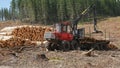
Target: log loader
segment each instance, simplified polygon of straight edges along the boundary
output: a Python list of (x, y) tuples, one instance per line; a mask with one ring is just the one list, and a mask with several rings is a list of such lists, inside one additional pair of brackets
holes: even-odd
[[(94, 15), (94, 26), (96, 26), (97, 22), (95, 16), (96, 14), (95, 9), (95, 5), (93, 4), (91, 5), (87, 8), (75, 19), (71, 21), (67, 21), (55, 24), (55, 28), (53, 32), (45, 32), (44, 37), (48, 42), (49, 40), (49, 43), (47, 47), (48, 50), (54, 50), (54, 49), (66, 51), (71, 49), (75, 50), (73, 49), (77, 49), (80, 48), (80, 44), (79, 42), (81, 38), (82, 40), (85, 36), (85, 28), (77, 28), (78, 23), (84, 15), (86, 15), (90, 10), (94, 10), (93, 15), (94, 13), (93, 17)], [(96, 33), (97, 32), (99, 31), (95, 28), (97, 27), (94, 27)]]

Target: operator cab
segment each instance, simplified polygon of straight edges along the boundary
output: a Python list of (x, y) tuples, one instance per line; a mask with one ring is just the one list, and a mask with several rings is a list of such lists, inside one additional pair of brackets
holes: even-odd
[(55, 31), (57, 32), (55, 33), (61, 33), (61, 34), (63, 33), (66, 34), (64, 33), (68, 34), (72, 34), (75, 40), (76, 39), (81, 39), (85, 37), (85, 28), (78, 28), (77, 30), (77, 25), (71, 24), (71, 22), (67, 21), (66, 22), (58, 23), (57, 23), (55, 27), (56, 27)]
[(72, 29), (70, 28), (70, 24), (69, 23), (71, 22), (66, 21), (68, 22), (58, 23), (56, 24), (55, 27), (56, 28), (55, 31), (61, 33), (62, 32), (67, 33), (71, 33)]

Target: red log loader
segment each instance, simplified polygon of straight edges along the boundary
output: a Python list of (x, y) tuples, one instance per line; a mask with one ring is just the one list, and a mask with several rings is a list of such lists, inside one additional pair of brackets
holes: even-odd
[[(76, 49), (80, 48), (80, 43), (79, 43), (81, 38), (82, 40), (85, 36), (85, 28), (77, 28), (78, 23), (81, 18), (91, 10), (94, 10), (93, 15), (94, 13), (93, 17), (94, 15), (94, 26), (96, 26), (97, 21), (96, 20), (95, 16), (96, 14), (95, 9), (95, 5), (93, 4), (91, 5), (86, 9), (75, 19), (71, 21), (68, 21), (55, 24), (55, 27), (53, 32), (47, 32), (44, 34), (44, 38), (48, 41), (49, 41), (48, 48), (47, 46), (48, 50), (54, 50), (54, 49), (66, 51), (72, 49)], [(96, 27), (94, 27), (96, 34), (98, 31), (96, 28)]]

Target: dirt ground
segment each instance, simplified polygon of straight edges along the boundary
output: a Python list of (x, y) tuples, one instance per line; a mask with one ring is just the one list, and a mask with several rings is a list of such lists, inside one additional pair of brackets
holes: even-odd
[[(120, 52), (119, 50), (113, 51), (112, 50), (108, 51), (96, 51), (96, 50), (91, 52), (91, 56), (85, 56), (84, 53), (88, 51), (83, 51), (77, 50), (65, 52), (59, 51), (47, 51), (49, 52), (41, 51), (42, 50), (38, 47), (36, 47), (34, 48), (26, 49), (21, 52), (22, 53), (17, 53), (13, 51), (8, 50), (1, 48), (0, 49), (0, 68), (119, 68), (120, 66)], [(99, 21), (98, 28), (99, 26), (99, 31), (100, 29), (103, 33), (103, 35), (99, 34), (90, 34), (90, 32), (93, 32), (93, 24), (85, 24), (79, 26), (81, 27), (85, 27), (87, 35), (87, 36), (94, 37), (98, 39), (108, 39), (119, 48), (120, 46), (120, 40), (119, 42), (120, 34), (120, 17), (112, 17), (114, 18), (109, 18)], [(8, 22), (7, 24), (3, 23), (0, 24), (1, 28), (8, 26), (20, 25), (22, 24), (16, 24), (10, 23)], [(42, 59), (38, 56), (41, 54), (42, 54), (44, 53), (49, 60), (45, 59)]]

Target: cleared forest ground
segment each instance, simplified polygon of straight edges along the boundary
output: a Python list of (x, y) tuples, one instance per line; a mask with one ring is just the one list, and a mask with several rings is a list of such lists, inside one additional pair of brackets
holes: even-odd
[[(39, 49), (41, 48), (31, 48), (19, 53), (9, 52), (11, 51), (7, 50), (0, 49), (0, 68), (119, 68), (120, 66), (120, 52), (119, 50), (115, 51), (92, 51), (91, 56), (87, 56), (82, 53), (88, 52), (86, 51), (76, 51), (78, 50), (66, 52), (52, 51), (44, 52)], [(99, 29), (99, 30), (103, 31), (103, 35), (95, 34), (91, 34), (91, 37), (95, 37), (97, 39), (109, 39), (112, 41), (110, 42), (114, 44), (118, 47), (120, 47), (120, 43), (119, 39), (120, 37), (120, 17), (115, 17), (111, 18), (107, 18), (103, 20), (99, 21), (98, 25)], [(87, 33), (89, 34), (89, 30), (91, 33), (93, 30), (93, 24), (84, 24), (79, 26), (80, 27), (85, 27)], [(9, 23), (1, 23), (0, 25), (2, 30), (3, 26), (4, 27), (20, 25), (24, 25), (25, 24), (17, 23), (13, 23), (7, 22)], [(39, 59), (38, 55), (44, 53), (49, 60), (45, 60)], [(29, 25), (31, 24), (26, 24)], [(11, 54), (12, 53), (14, 54)]]

